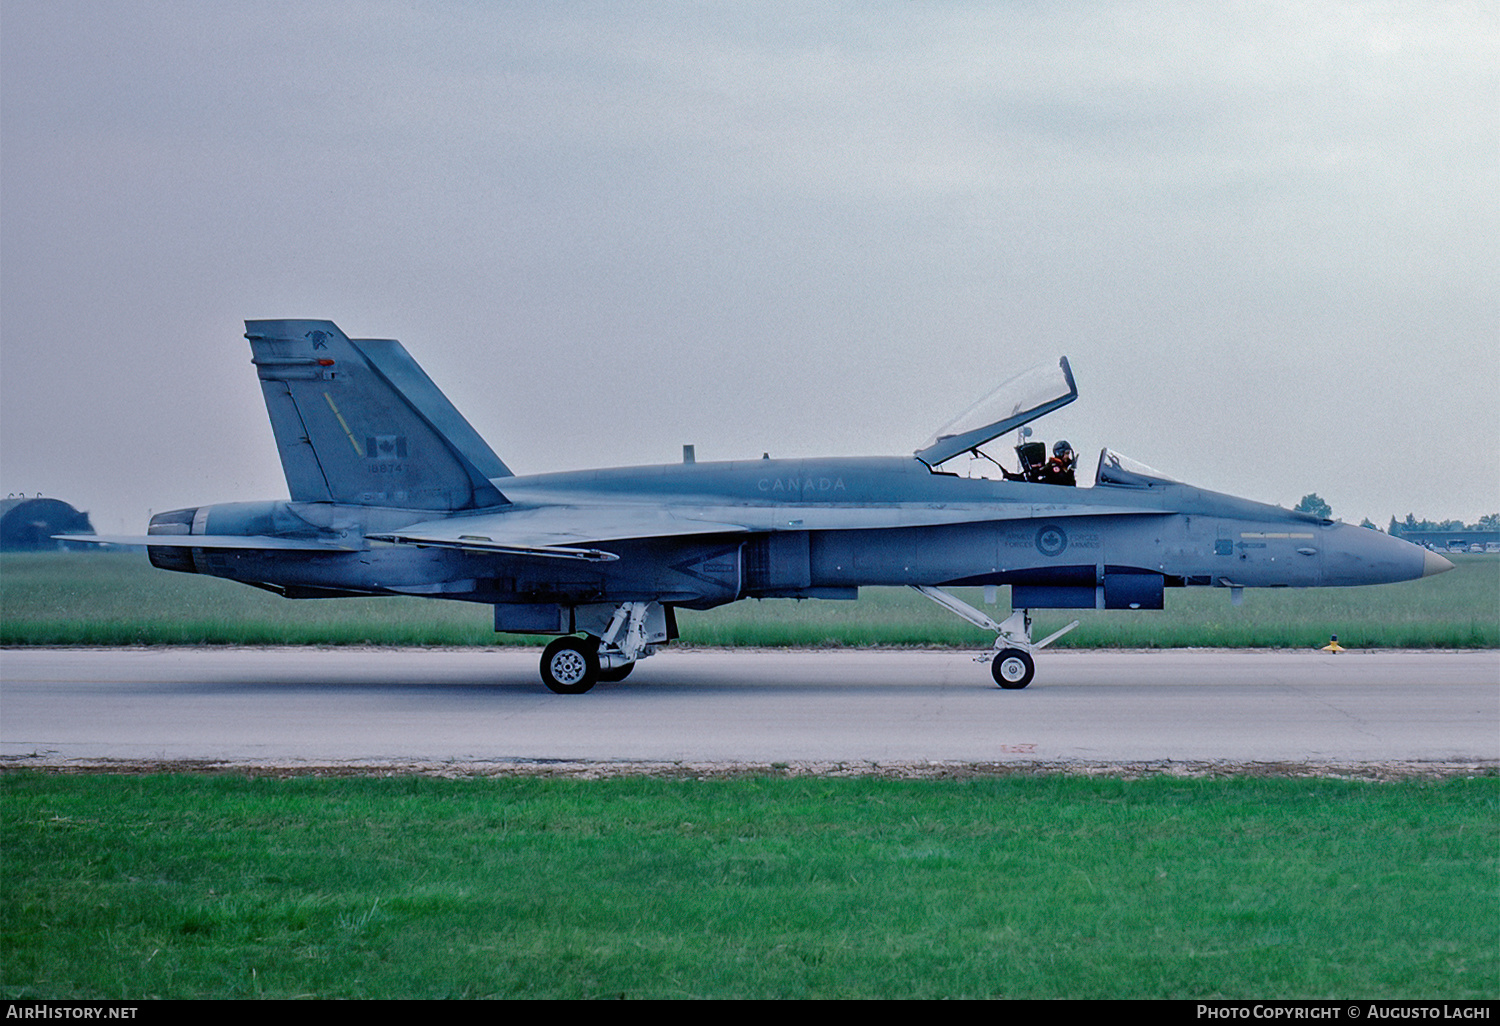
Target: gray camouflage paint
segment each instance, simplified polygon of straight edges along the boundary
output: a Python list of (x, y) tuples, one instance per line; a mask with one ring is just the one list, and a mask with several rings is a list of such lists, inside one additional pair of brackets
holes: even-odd
[(1447, 562), (1389, 535), (1125, 470), (1101, 469), (1090, 489), (961, 477), (930, 468), (915, 456), (690, 463), (514, 477), (402, 348), (392, 340), (350, 340), (328, 321), (250, 321), (247, 330), (293, 500), (202, 507), (153, 517), (149, 551), (156, 566), (243, 581), (294, 597), (382, 594), (425, 595), (495, 605), (497, 630), (568, 632), (584, 628), (577, 611), (600, 605), (642, 601), (702, 609), (749, 597), (854, 598), (862, 585), (1012, 585), (1016, 608), (1160, 608), (1166, 587), (1343, 587), (1406, 580), (1448, 569)]

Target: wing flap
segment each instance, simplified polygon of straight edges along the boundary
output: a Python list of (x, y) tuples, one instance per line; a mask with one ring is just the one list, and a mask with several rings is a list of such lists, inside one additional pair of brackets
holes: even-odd
[(490, 536), (462, 535), (456, 539), (434, 535), (407, 532), (403, 531), (369, 536), (372, 540), (426, 547), (434, 547), (548, 558), (572, 559), (593, 562), (607, 562), (619, 560), (619, 556), (603, 550), (565, 546), (534, 546), (496, 542)]

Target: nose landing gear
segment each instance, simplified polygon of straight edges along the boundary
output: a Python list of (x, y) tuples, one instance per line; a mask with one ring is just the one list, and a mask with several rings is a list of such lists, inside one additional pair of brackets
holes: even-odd
[(1034, 660), (1026, 651), (1016, 648), (1005, 648), (994, 656), (991, 666), (992, 675), (996, 683), (1003, 689), (1024, 689), (1033, 679), (1035, 672)]
[(1003, 623), (997, 623), (980, 610), (936, 587), (913, 586), (916, 590), (943, 607), (979, 627), (996, 633), (996, 639), (991, 650), (975, 657), (976, 662), (991, 662), (991, 674), (998, 687), (1009, 690), (1025, 689), (1035, 676), (1034, 652), (1039, 651), (1079, 625), (1077, 619), (1036, 644), (1031, 641), (1031, 619), (1027, 609), (1014, 610)]

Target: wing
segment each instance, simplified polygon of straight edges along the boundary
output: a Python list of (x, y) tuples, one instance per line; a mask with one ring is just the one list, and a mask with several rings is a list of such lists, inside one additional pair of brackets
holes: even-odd
[(657, 507), (643, 506), (552, 506), (467, 517), (453, 517), (417, 523), (402, 529), (367, 536), (376, 541), (601, 562), (617, 560), (619, 555), (597, 547), (612, 541), (778, 531), (857, 530), (944, 525), (985, 521), (1130, 514), (1165, 515), (1172, 511), (1160, 508), (1059, 502), (1044, 504), (903, 504), (891, 506), (852, 506), (822, 505)]
[(525, 556), (607, 562), (620, 557), (597, 546), (615, 541), (784, 531), (869, 530), (992, 521), (1135, 514), (1166, 515), (1174, 511), (1157, 506), (1102, 505), (1063, 501), (1052, 503), (901, 504), (885, 505), (706, 505), (698, 506), (601, 505), (549, 506), (472, 516), (455, 516), (415, 523), (395, 531), (369, 534), (364, 545), (309, 539), (227, 535), (58, 535), (61, 540), (114, 545), (339, 553), (366, 549), (368, 541), (505, 553)]
[(661, 508), (631, 506), (623, 507), (548, 507), (469, 517), (454, 517), (414, 524), (398, 531), (368, 535), (373, 540), (424, 546), (433, 546), (601, 562), (617, 560), (618, 555), (592, 547), (596, 544), (620, 540), (734, 533), (745, 533), (751, 529), (741, 524), (683, 518)]

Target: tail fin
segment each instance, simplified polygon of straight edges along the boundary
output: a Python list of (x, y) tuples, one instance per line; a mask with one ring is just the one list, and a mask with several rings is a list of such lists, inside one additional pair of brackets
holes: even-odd
[(508, 502), (489, 480), (512, 474), (404, 349), (394, 340), (350, 340), (333, 322), (318, 320), (247, 320), (245, 337), (249, 339), (292, 499), (448, 511), (496, 506)]

